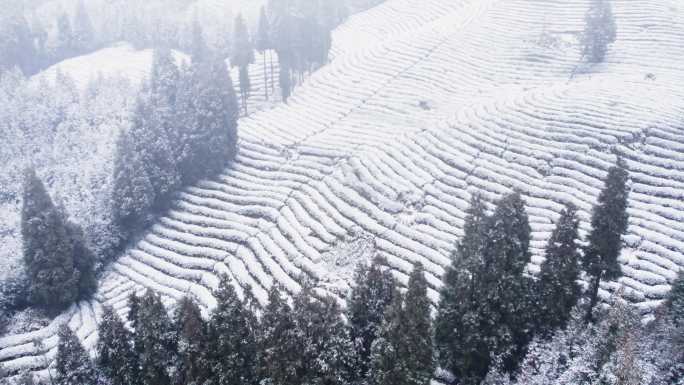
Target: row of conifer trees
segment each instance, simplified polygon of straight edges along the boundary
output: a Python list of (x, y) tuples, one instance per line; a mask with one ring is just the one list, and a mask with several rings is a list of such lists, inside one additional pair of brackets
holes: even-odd
[[(242, 299), (228, 278), (224, 277), (216, 294), (217, 306), (206, 319), (197, 305), (190, 299), (181, 300), (170, 317), (159, 296), (149, 292), (142, 296), (129, 298), (128, 326), (110, 309), (106, 309), (100, 327), (96, 364), (91, 363), (66, 328), (61, 332), (57, 379), (60, 385), (83, 383), (104, 379), (114, 384), (258, 384), (321, 384), (426, 385), (431, 380), (438, 365), (450, 372), (459, 385), (480, 384), (496, 360), (502, 371), (513, 373), (525, 356), (528, 344), (535, 337), (545, 338), (564, 328), (582, 297), (581, 277), (590, 283), (584, 293), (585, 322), (594, 322), (599, 283), (619, 277), (620, 236), (626, 232), (627, 173), (621, 160), (617, 165), (609, 170), (605, 186), (593, 211), (592, 226), (584, 250), (580, 249), (577, 210), (572, 204), (563, 209), (547, 246), (545, 260), (537, 277), (527, 270), (531, 256), (529, 249), (531, 231), (523, 200), (518, 192), (504, 196), (489, 215), (482, 199), (474, 198), (465, 221), (464, 233), (444, 276), (439, 305), (434, 309), (428, 296), (429, 284), (420, 265), (410, 274), (406, 291), (402, 291), (385, 261), (377, 259), (369, 266), (363, 264), (358, 268), (345, 312), (335, 298), (321, 295), (309, 284), (289, 301), (276, 286), (270, 290), (267, 306), (260, 308), (250, 296)], [(61, 369), (76, 366), (82, 369), (71, 371)]]

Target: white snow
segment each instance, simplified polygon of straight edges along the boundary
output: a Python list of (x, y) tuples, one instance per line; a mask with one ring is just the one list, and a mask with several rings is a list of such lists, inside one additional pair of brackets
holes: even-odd
[[(276, 282), (292, 293), (299, 291), (302, 278), (323, 278), (319, 292), (343, 298), (350, 271), (345, 256), (366, 260), (372, 251), (383, 257), (403, 285), (413, 265), (420, 263), (426, 268), (431, 300), (435, 301), (453, 243), (461, 234), (468, 201), (473, 193), (480, 192), (489, 205), (505, 193), (519, 189), (527, 201), (533, 233), (533, 265), (543, 261), (543, 248), (562, 205), (570, 201), (580, 207), (581, 232), (589, 231), (590, 210), (600, 191), (606, 171), (615, 160), (614, 150), (624, 154), (631, 172), (630, 229), (622, 259), (625, 277), (602, 287), (601, 297), (623, 285), (626, 296), (646, 315), (660, 302), (684, 261), (683, 151), (684, 73), (680, 60), (683, 55), (684, 16), (669, 9), (678, 5), (675, 0), (613, 0), (620, 33), (604, 64), (578, 71), (580, 52), (575, 39), (582, 30), (587, 1), (535, 2), (524, 0), (391, 0), (355, 17), (335, 32), (332, 61), (309, 78), (285, 104), (253, 113), (240, 121), (240, 154), (234, 167), (212, 181), (203, 181), (181, 194), (172, 211), (103, 278), (97, 296), (99, 302), (120, 305), (125, 292), (149, 287), (174, 300), (189, 292), (211, 308), (210, 290), (216, 287), (218, 274), (230, 274), (241, 295), (250, 290), (260, 303), (266, 302), (266, 291)], [(42, 370), (26, 337), (20, 335), (0, 339), (0, 358), (18, 350), (21, 354), (6, 361), (11, 366)], [(74, 327), (88, 334), (92, 327), (88, 317), (74, 317)], [(54, 337), (55, 327), (39, 332), (42, 338)], [(668, 26), (643, 30), (642, 24)], [(363, 247), (353, 244), (362, 233)], [(89, 312), (83, 305), (73, 312)]]

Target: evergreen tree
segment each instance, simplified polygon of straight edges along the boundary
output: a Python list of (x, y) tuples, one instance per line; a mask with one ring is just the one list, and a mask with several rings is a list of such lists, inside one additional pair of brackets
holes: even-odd
[(55, 62), (74, 56), (76, 54), (75, 45), (75, 40), (73, 31), (69, 17), (66, 13), (62, 13), (57, 20), (57, 40), (55, 44), (53, 55)]
[(178, 156), (179, 169), (184, 183), (189, 183), (214, 174), (222, 170), (235, 155), (237, 142), (237, 126), (238, 110), (236, 98), (231, 79), (223, 60), (216, 59), (203, 63), (193, 62), (189, 70), (182, 76), (177, 96), (176, 111), (176, 123), (183, 136), (180, 140), (180, 152)]
[(531, 229), (520, 194), (515, 193), (501, 198), (492, 217), (485, 217), (483, 208), (474, 203), (467, 218), (464, 238), (458, 246), (453, 264), (446, 273), (436, 325), (436, 339), (442, 364), (457, 376), (461, 384), (479, 384), (488, 371), (492, 357), (500, 357), (504, 370), (509, 372), (514, 370), (531, 336), (532, 292), (531, 282), (524, 274), (525, 268), (530, 259), (529, 246)]
[(299, 362), (300, 354), (299, 343), (295, 330), (294, 315), (291, 308), (283, 297), (280, 288), (275, 285), (269, 290), (269, 301), (264, 310), (259, 323), (258, 344), (258, 376), (268, 385), (286, 385), (296, 383), (297, 379), (296, 366)]
[(576, 214), (577, 208), (569, 203), (562, 212), (559, 220), (547, 244), (545, 254), (546, 259), (541, 265), (539, 277), (539, 324), (545, 331), (550, 332), (557, 328), (564, 328), (569, 319), (572, 308), (576, 305), (581, 292), (578, 283), (580, 254), (577, 246), (579, 221)]
[(185, 296), (179, 303), (176, 311), (175, 320), (175, 324), (178, 336), (178, 357), (176, 365), (176, 377), (173, 381), (174, 385), (183, 385), (202, 384), (209, 376), (207, 368), (201, 357), (206, 353), (207, 339), (207, 327), (206, 323), (202, 317), (200, 307), (191, 299)]
[(380, 259), (376, 257), (370, 265), (360, 264), (355, 274), (355, 282), (348, 300), (347, 318), (349, 322), (350, 335), (356, 350), (356, 369), (361, 379), (365, 379), (368, 373), (372, 345), (378, 335), (387, 308), (391, 303), (396, 290), (396, 283), (390, 271), (382, 268)]
[[(266, 7), (262, 6), (260, 10), (259, 24), (258, 27), (256, 43), (256, 49), (262, 54), (263, 62), (265, 99), (268, 101), (269, 96), (268, 92), (269, 86), (269, 78), (267, 68), (266, 54), (267, 50), (271, 49), (272, 47), (270, 36), (270, 26), (268, 17), (266, 11)], [(271, 72), (271, 80), (273, 73), (273, 69)]]
[(251, 89), (249, 73), (249, 65), (254, 63), (254, 49), (251, 43), (246, 24), (241, 14), (235, 18), (233, 41), (234, 43), (231, 58), (231, 66), (239, 68), (239, 82), (241, 94), (242, 106), (247, 116), (247, 102)]
[(678, 277), (673, 284), (666, 303), (667, 309), (675, 324), (676, 325), (684, 330), (684, 270), (680, 270)]
[(68, 224), (64, 214), (55, 207), (44, 186), (33, 170), (28, 170), (25, 176), (23, 198), (22, 218), (21, 222), (22, 226), (23, 252), (30, 283), (29, 288), (29, 295), (31, 303), (56, 311), (61, 310), (78, 298), (79, 292), (80, 274), (74, 263), (74, 242), (70, 237)]
[(82, 0), (77, 3), (73, 28), (73, 43), (75, 52), (80, 53), (84, 53), (89, 51), (94, 48), (95, 38), (95, 32), (91, 20)]
[(158, 295), (149, 290), (141, 298), (135, 319), (134, 342), (135, 349), (139, 354), (140, 377), (143, 385), (171, 385), (171, 371), (177, 347), (177, 340), (174, 330), (172, 321)]
[(170, 50), (163, 48), (154, 50), (152, 70), (149, 87), (144, 98), (139, 99), (140, 107), (136, 109), (133, 119), (133, 125), (130, 132), (136, 142), (136, 150), (146, 167), (155, 195), (157, 204), (163, 203), (171, 192), (178, 186), (180, 179), (175, 159), (176, 155), (179, 151), (177, 142), (180, 135), (177, 130), (174, 119), (174, 112), (177, 90), (180, 74)]
[(430, 314), (430, 304), (427, 294), (427, 284), (422, 266), (418, 265), (411, 274), (407, 291), (405, 296), (395, 292), (393, 302), (389, 307), (379, 337), (374, 342), (372, 349), (371, 366), (369, 373), (369, 383), (373, 385), (424, 385), (429, 384), (433, 376), (435, 368), (433, 354), (432, 328)]
[[(113, 183), (110, 202), (115, 221), (124, 233), (130, 234), (137, 228), (138, 224), (145, 221), (155, 200), (155, 192), (146, 168), (141, 157), (136, 150), (130, 131), (121, 134), (117, 141), (114, 165)], [(144, 109), (143, 103), (139, 102), (137, 108)]]
[(399, 385), (403, 384), (406, 378), (406, 374), (402, 364), (404, 358), (401, 343), (402, 337), (402, 303), (403, 299), (401, 294), (397, 291), (392, 297), (392, 302), (388, 307), (378, 336), (372, 344), (371, 353), (370, 365), (367, 382), (371, 385)]
[(127, 318), (129, 322), (132, 329), (137, 330), (140, 323), (139, 323), (141, 311), (141, 299), (137, 296), (135, 292), (132, 292), (128, 298), (128, 310)]
[(31, 30), (21, 8), (12, 4), (5, 4), (0, 19), (0, 72), (10, 70), (15, 66), (19, 67), (24, 74), (31, 75), (39, 70), (36, 49), (32, 37)]
[(132, 345), (132, 335), (125, 326), (123, 322), (114, 312), (112, 308), (107, 306), (103, 310), (102, 319), (98, 326), (99, 336), (97, 346), (97, 363), (99, 368), (110, 381), (112, 385), (136, 385), (140, 384), (140, 380), (137, 366), (138, 360)]
[(628, 195), (627, 183), (628, 173), (622, 160), (618, 159), (616, 166), (609, 169), (604, 188), (599, 195), (597, 204), (594, 208), (591, 221), (592, 229), (588, 237), (588, 245), (584, 251), (583, 264), (585, 270), (591, 279), (589, 293), (590, 304), (587, 310), (586, 319), (589, 323), (593, 318), (592, 311), (598, 300), (598, 293), (601, 280), (615, 280), (622, 274), (618, 259), (622, 246), (621, 236), (626, 233), (628, 225), (627, 203)]
[(79, 296), (82, 297), (91, 295), (95, 291), (97, 284), (95, 270), (95, 255), (86, 245), (85, 236), (81, 227), (71, 222), (67, 222), (67, 236), (72, 245), (74, 265), (79, 274), (78, 288)]
[[(486, 363), (487, 355), (485, 347), (472, 338), (466, 341), (465, 337), (474, 334), (478, 325), (472, 323), (475, 319), (473, 314), (466, 312), (473, 311), (477, 303), (479, 293), (476, 284), (483, 268), (482, 256), (487, 230), (490, 224), (484, 204), (478, 195), (474, 195), (467, 211), (464, 226), (464, 236), (458, 243), (452, 255), (452, 262), (444, 274), (437, 314), (435, 321), (435, 342), (441, 366), (457, 374), (464, 375), (466, 365)], [(470, 347), (465, 346), (471, 342)]]
[(339, 385), (346, 384), (353, 376), (350, 372), (353, 366), (352, 355), (353, 348), (343, 321), (339, 305), (335, 299), (328, 297), (319, 300), (313, 297), (313, 290), (311, 286), (306, 285), (295, 298), (294, 303), (295, 337), (298, 342), (299, 359), (295, 368), (298, 383), (324, 385)]
[(98, 384), (99, 376), (87, 353), (77, 338), (68, 326), (64, 325), (59, 329), (58, 338), (58, 349), (56, 363), (56, 385), (73, 385)]
[(203, 31), (198, 18), (195, 13), (191, 28), (191, 45), (190, 50), (193, 63), (205, 61), (209, 58), (209, 49), (207, 45), (205, 40)]
[(489, 309), (481, 313), (486, 319), (488, 311), (493, 311), (490, 319), (492, 339), (488, 342), (496, 355), (502, 354), (502, 361), (505, 369), (512, 371), (523, 356), (525, 347), (531, 338), (533, 310), (532, 282), (525, 274), (525, 268), (532, 258), (529, 249), (531, 233), (528, 216), (525, 211), (524, 202), (519, 193), (516, 192), (502, 198), (492, 216), (483, 255), (485, 270), (482, 278), (485, 285), (486, 301)]
[(583, 39), (583, 56), (591, 63), (601, 63), (605, 58), (609, 44), (613, 43), (616, 39), (617, 29), (614, 17), (612, 11), (611, 0), (592, 0), (588, 11), (585, 18), (585, 29)]
[(250, 311), (244, 301), (239, 298), (228, 276), (224, 275), (221, 280), (219, 289), (215, 293), (217, 304), (209, 322), (208, 331), (208, 341), (207, 354), (205, 360), (209, 366), (211, 373), (210, 384), (221, 385), (254, 385), (258, 383), (256, 361), (257, 348), (256, 337), (254, 327), (256, 322), (254, 314)]
[(424, 275), (423, 267), (419, 264), (414, 269), (410, 276), (402, 310), (402, 324), (401, 322), (403, 353), (401, 357), (403, 361), (402, 366), (406, 371), (403, 383), (409, 385), (428, 385), (433, 377), (435, 366), (433, 358), (433, 337), (430, 302), (427, 296), (427, 282)]

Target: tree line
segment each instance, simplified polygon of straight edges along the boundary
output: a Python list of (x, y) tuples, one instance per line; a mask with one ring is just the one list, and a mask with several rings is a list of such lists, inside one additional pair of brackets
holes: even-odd
[[(525, 270), (530, 261), (530, 227), (521, 195), (515, 192), (500, 199), (490, 215), (481, 199), (475, 196), (465, 219), (464, 232), (442, 281), (439, 304), (434, 309), (428, 297), (428, 286), (422, 266), (417, 265), (409, 277), (406, 290), (400, 290), (394, 274), (379, 257), (371, 265), (360, 264), (344, 311), (335, 298), (319, 295), (308, 283), (289, 301), (276, 285), (270, 289), (267, 306), (259, 308), (249, 294), (242, 300), (226, 275), (214, 295), (218, 305), (206, 318), (197, 304), (187, 297), (179, 302), (170, 317), (159, 296), (149, 291), (142, 296), (130, 296), (126, 325), (111, 308), (106, 308), (100, 324), (96, 358), (92, 363), (68, 327), (60, 331), (55, 383), (59, 385), (92, 383), (156, 385), (177, 384), (310, 384), (427, 385), (441, 366), (443, 380), (459, 385), (552, 384), (630, 384), (679, 385), (683, 374), (684, 273), (677, 279), (667, 300), (647, 330), (642, 326), (638, 315), (618, 297), (608, 311), (598, 305), (597, 284), (619, 276), (620, 237), (626, 232), (627, 173), (621, 160), (610, 169), (592, 216), (592, 229), (583, 248), (579, 246), (577, 208), (566, 205), (547, 244), (545, 259), (537, 277)], [(583, 268), (588, 286), (583, 293), (579, 284)]]
[[(202, 178), (211, 176), (223, 170), (235, 156), (237, 149), (237, 127), (238, 107), (231, 79), (224, 62), (207, 52), (198, 53), (190, 65), (184, 64), (179, 67), (168, 48), (155, 50), (152, 71), (137, 99), (130, 126), (120, 134), (116, 146), (109, 204), (121, 248), (138, 231), (142, 231), (159, 213), (166, 209), (175, 191)], [(28, 276), (25, 288), (19, 286), (16, 291), (28, 293), (28, 304), (45, 309), (52, 314), (64, 309), (76, 300), (86, 298), (94, 291), (96, 267), (104, 264), (90, 250), (85, 241), (81, 228), (70, 221), (65, 210), (55, 205), (35, 171), (31, 169), (26, 172), (23, 191), (22, 228), (23, 254)]]
[(10, 70), (15, 67), (20, 68), (24, 74), (31, 75), (53, 64), (68, 58), (90, 52), (98, 47), (98, 42), (93, 24), (82, 0), (79, 0), (76, 5), (73, 18), (63, 11), (54, 22), (56, 31), (54, 36), (50, 36), (47, 29), (36, 16), (29, 22), (24, 14), (24, 9), (20, 2), (8, 5), (6, 11), (0, 19), (0, 70)]

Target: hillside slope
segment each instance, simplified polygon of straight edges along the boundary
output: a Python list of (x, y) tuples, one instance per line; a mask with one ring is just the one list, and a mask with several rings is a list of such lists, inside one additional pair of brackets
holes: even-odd
[[(583, 69), (577, 43), (588, 1), (466, 0), (391, 0), (353, 18), (335, 33), (334, 59), (296, 91), (289, 103), (240, 120), (240, 151), (235, 165), (215, 180), (204, 181), (180, 193), (174, 208), (132, 249), (113, 264), (101, 282), (95, 300), (78, 304), (38, 332), (0, 338), (0, 363), (11, 370), (43, 370), (56, 353), (56, 327), (67, 321), (88, 347), (96, 344), (95, 323), (105, 303), (125, 315), (127, 294), (152, 287), (170, 304), (186, 294), (194, 297), (207, 309), (215, 304), (211, 293), (221, 272), (233, 276), (241, 294), (248, 291), (263, 303), (269, 287), (276, 282), (295, 293), (304, 275), (317, 280), (320, 294), (331, 293), (343, 299), (351, 271), (358, 260), (378, 254), (383, 256), (403, 284), (413, 264), (420, 262), (427, 268), (431, 299), (437, 302), (440, 279), (462, 227), (465, 210), (472, 192), (482, 192), (489, 203), (515, 188), (526, 198), (533, 232), (533, 272), (542, 260), (542, 250), (564, 201), (579, 206), (583, 233), (589, 229), (589, 216), (608, 168), (615, 162), (615, 152), (623, 153), (631, 175), (630, 225), (622, 260), (625, 277), (602, 287), (602, 297), (618, 287), (645, 315), (660, 302), (684, 262), (684, 69), (680, 68), (684, 49), (684, 11), (678, 0), (613, 0), (619, 40), (612, 45), (605, 64)], [(44, 340), (41, 351), (31, 341)]]

